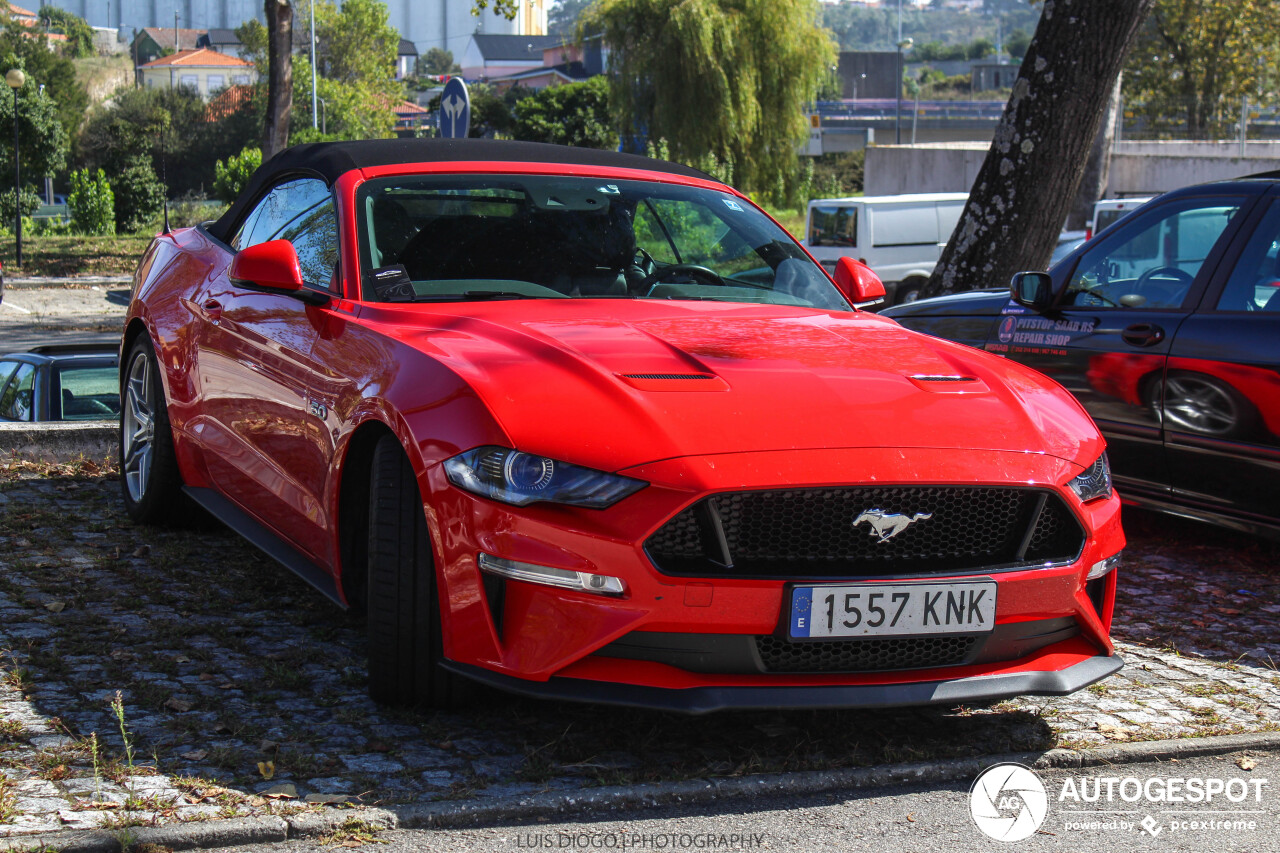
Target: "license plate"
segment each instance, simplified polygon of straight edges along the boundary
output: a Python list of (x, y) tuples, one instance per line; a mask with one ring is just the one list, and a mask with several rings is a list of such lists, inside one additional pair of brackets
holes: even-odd
[(984, 633), (994, 629), (997, 583), (990, 581), (929, 584), (873, 584), (798, 586), (793, 588), (790, 615), (789, 636), (795, 639), (933, 634)]

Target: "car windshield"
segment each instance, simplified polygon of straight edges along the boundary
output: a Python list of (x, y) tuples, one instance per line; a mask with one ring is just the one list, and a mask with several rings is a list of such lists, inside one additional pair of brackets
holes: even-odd
[(61, 415), (63, 420), (87, 420), (110, 419), (118, 416), (120, 412), (119, 381), (117, 368), (113, 365), (101, 367), (69, 368), (62, 369), (59, 374)]
[(364, 298), (375, 301), (442, 301), (541, 298), (623, 298), (709, 300), (805, 306), (846, 311), (850, 307), (824, 273), (783, 230), (745, 200), (726, 192), (655, 182), (557, 176), (466, 176), (408, 176), (373, 180), (361, 185), (357, 198)]

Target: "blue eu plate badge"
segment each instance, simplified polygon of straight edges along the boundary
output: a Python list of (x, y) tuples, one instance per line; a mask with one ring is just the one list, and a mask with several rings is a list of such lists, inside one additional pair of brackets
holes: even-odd
[(796, 588), (793, 594), (792, 600), (790, 633), (792, 637), (810, 637), (810, 630), (813, 588)]

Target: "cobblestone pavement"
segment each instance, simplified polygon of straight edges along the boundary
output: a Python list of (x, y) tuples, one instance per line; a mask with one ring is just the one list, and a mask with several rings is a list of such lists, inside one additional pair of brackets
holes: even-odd
[(50, 470), (0, 461), (0, 835), (35, 835), (67, 828), (122, 827), (313, 809), (341, 800), (379, 804), (482, 798), (610, 784), (856, 766), (1130, 740), (1275, 730), (1280, 716), (1280, 578), (1273, 571), (1280, 547), (1181, 522), (1132, 513), (1115, 632), (1129, 665), (1119, 675), (1068, 698), (1008, 701), (988, 710), (934, 709), (870, 712), (751, 712), (691, 718), (651, 712), (494, 698), (465, 715), (386, 710), (366, 699), (362, 625), (221, 528), (174, 531), (135, 527), (123, 514), (116, 481), (90, 463)]

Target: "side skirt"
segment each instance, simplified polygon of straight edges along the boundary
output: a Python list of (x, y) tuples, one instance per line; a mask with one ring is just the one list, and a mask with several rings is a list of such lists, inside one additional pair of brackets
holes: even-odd
[(294, 573), (344, 610), (349, 608), (338, 597), (335, 583), (332, 576), (296, 549), (289, 545), (226, 498), (212, 489), (183, 486), (184, 492), (209, 513), (267, 555)]

